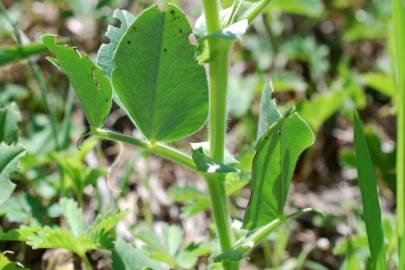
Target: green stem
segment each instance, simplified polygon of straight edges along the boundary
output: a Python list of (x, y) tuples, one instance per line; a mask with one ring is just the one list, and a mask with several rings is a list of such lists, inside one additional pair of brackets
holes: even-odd
[[(224, 158), (226, 119), (226, 97), (227, 93), (229, 53), (231, 45), (230, 42), (220, 39), (208, 38), (209, 56), (209, 75), (210, 115), (209, 122), (210, 156), (217, 161), (223, 162)], [(213, 215), (222, 252), (230, 250), (233, 244), (233, 239), (231, 227), (230, 228), (231, 219), (229, 214), (228, 205), (223, 176), (216, 175), (206, 177), (209, 191)], [(204, 10), (208, 35), (221, 31), (221, 27), (219, 12), (220, 8), (217, 0), (203, 0)], [(227, 270), (239, 269), (239, 263), (223, 263), (223, 268)]]
[(399, 245), (399, 263), (400, 261), (399, 269), (405, 269), (405, 13), (405, 3), (401, 0), (392, 0), (392, 6), (394, 29), (395, 54), (392, 60), (395, 64), (395, 72), (394, 70), (397, 88), (397, 147), (397, 158), (396, 162), (397, 166), (397, 195), (396, 193), (397, 201), (397, 225)]
[(133, 145), (155, 154), (172, 161), (189, 169), (193, 171), (198, 172), (195, 164), (191, 157), (184, 153), (176, 149), (164, 144), (158, 143), (152, 143), (148, 141), (139, 139), (114, 132), (100, 129), (95, 129), (97, 130), (92, 130), (92, 134), (101, 138), (108, 140), (119, 141), (128, 144)]
[(242, 19), (247, 19), (249, 23), (249, 24), (253, 22), (256, 17), (259, 16), (271, 1), (272, 0), (262, 0), (257, 4), (246, 12)]
[(93, 270), (93, 268), (91, 264), (86, 255), (85, 253), (84, 255), (80, 255), (80, 257), (85, 266), (86, 270)]

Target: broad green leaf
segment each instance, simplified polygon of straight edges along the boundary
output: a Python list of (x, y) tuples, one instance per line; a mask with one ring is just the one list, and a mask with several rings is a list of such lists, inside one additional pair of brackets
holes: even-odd
[(366, 226), (368, 241), (373, 264), (376, 269), (387, 269), (385, 254), (384, 240), (384, 236), (382, 224), (380, 206), (378, 196), (375, 170), (364, 134), (361, 121), (356, 111), (354, 113), (354, 140), (356, 156), (356, 163), (358, 174), (358, 178), (363, 204), (363, 215)]
[(112, 270), (139, 270), (152, 269), (157, 270), (166, 269), (161, 267), (158, 263), (148, 258), (141, 250), (136, 248), (132, 245), (119, 238), (115, 242), (114, 248), (112, 252)]
[(62, 209), (62, 213), (66, 220), (72, 234), (76, 237), (80, 236), (85, 234), (86, 229), (86, 225), (83, 217), (82, 212), (77, 203), (77, 202), (72, 199), (62, 198), (60, 202), (61, 207)]
[(268, 129), (258, 141), (252, 167), (252, 193), (245, 214), (243, 222), (243, 228), (252, 230), (262, 226), (283, 215), (283, 211), (291, 181), (297, 160), (301, 153), (314, 143), (314, 134), (307, 124), (297, 113), (289, 111), (279, 120)]
[(7, 253), (10, 253), (8, 252), (3, 252), (1, 253), (0, 254), (0, 269), (7, 270), (24, 270), (25, 268), (21, 265), (18, 263), (11, 262), (6, 256)]
[(18, 136), (17, 132), (18, 128), (18, 125), (21, 121), (22, 120), (20, 111), (15, 103), (11, 103), (11, 104), (3, 108), (0, 108), (0, 143), (3, 142), (7, 144), (12, 144), (17, 142)]
[(237, 172), (237, 170), (236, 169), (232, 167), (219, 162), (207, 156), (204, 152), (202, 147), (192, 151), (192, 157), (199, 171), (210, 174), (217, 173), (224, 173)]
[(10, 197), (15, 188), (15, 184), (10, 181), (10, 176), (17, 168), (19, 160), (25, 155), (25, 151), (23, 147), (19, 145), (14, 145), (10, 146), (0, 142), (0, 191), (1, 189), (0, 198), (0, 206)]
[(110, 41), (106, 44), (102, 44), (99, 49), (97, 53), (97, 65), (104, 71), (107, 76), (111, 78), (114, 67), (114, 63), (113, 58), (116, 51), (118, 47), (120, 41), (135, 19), (135, 18), (132, 14), (125, 10), (116, 9), (113, 14), (113, 18), (114, 18), (120, 21), (120, 26), (119, 28), (109, 24), (105, 35)]
[(56, 57), (56, 59), (52, 59), (51, 61), (60, 67), (65, 72), (73, 86), (82, 106), (86, 116), (92, 128), (96, 128), (101, 126), (108, 115), (112, 101), (112, 88), (109, 79), (104, 75), (103, 71), (99, 68), (85, 55), (81, 55), (73, 48), (66, 46), (60, 46), (55, 43), (55, 37), (51, 35), (45, 35), (43, 38), (43, 42)]
[(16, 46), (4, 47), (0, 48), (0, 66), (2, 66), (29, 57), (29, 56), (38, 54), (48, 50), (47, 49), (43, 44), (30, 44), (26, 45)]
[(324, 6), (322, 1), (318, 0), (291, 0), (287, 1), (281, 0), (274, 0), (270, 2), (269, 7), (272, 8), (277, 8), (283, 11), (295, 14), (308, 16), (313, 17), (318, 17), (322, 14), (324, 10)]
[(260, 103), (259, 119), (258, 124), (257, 138), (259, 139), (273, 123), (281, 119), (282, 115), (277, 108), (276, 103), (274, 99), (272, 99), (272, 95), (273, 89), (271, 81), (269, 81), (266, 85), (262, 93)]
[(169, 5), (165, 11), (161, 11), (154, 5), (140, 14), (120, 42), (114, 58), (115, 66), (112, 78), (115, 91), (132, 120), (148, 139), (156, 141), (164, 141), (168, 142), (182, 138), (195, 132), (206, 122), (208, 113), (208, 86), (204, 68), (198, 64), (194, 58), (195, 48), (188, 40), (188, 36), (191, 32), (191, 28), (184, 13), (174, 5)]

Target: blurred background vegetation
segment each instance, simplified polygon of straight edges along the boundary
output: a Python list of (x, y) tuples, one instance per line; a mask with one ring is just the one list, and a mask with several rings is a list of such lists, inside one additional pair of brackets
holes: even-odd
[[(395, 90), (389, 57), (391, 28), (390, 1), (378, 0), (273, 0), (263, 15), (235, 47), (232, 53), (228, 105), (229, 110), (227, 148), (238, 157), (240, 168), (248, 168), (256, 135), (260, 94), (266, 82), (272, 79), (277, 103), (282, 109), (294, 105), (316, 133), (316, 144), (305, 152), (298, 164), (288, 205), (296, 207), (313, 207), (321, 209), (328, 215), (324, 218), (307, 215), (272, 234), (267, 242), (255, 251), (243, 269), (344, 269), (350, 253), (366, 263), (368, 252), (354, 162), (352, 130), (352, 110), (357, 107), (366, 126), (366, 135), (378, 174), (385, 233), (389, 243), (388, 255), (392, 256), (395, 245), (393, 213), (395, 208)], [(205, 183), (191, 173), (171, 163), (129, 147), (89, 138), (81, 141), (87, 125), (66, 77), (46, 59), (47, 54), (40, 44), (40, 35), (47, 33), (57, 34), (93, 58), (102, 43), (108, 42), (105, 32), (109, 24), (118, 25), (111, 15), (116, 8), (127, 9), (136, 15), (143, 9), (156, 2), (148, 0), (47, 0), (43, 1), (23, 0), (18, 1), (4, 0), (4, 4), (12, 21), (16, 22), (23, 44), (34, 44), (25, 56), (17, 52), (12, 28), (2, 11), (0, 18), (0, 110), (12, 109), (15, 124), (19, 126), (19, 141), (28, 150), (13, 178), (18, 187), (12, 197), (0, 209), (0, 229), (6, 231), (21, 225), (66, 226), (59, 198), (67, 196), (78, 201), (86, 223), (91, 223), (97, 214), (114, 209), (128, 209), (127, 215), (117, 225), (117, 234), (128, 240), (135, 239), (150, 245), (144, 235), (153, 235), (165, 243), (169, 234), (178, 243), (174, 252), (163, 254), (169, 264), (178, 269), (205, 269), (210, 251), (215, 248), (207, 236), (212, 229), (209, 217)], [(8, 257), (31, 269), (79, 269), (77, 258), (67, 251), (46, 249), (33, 250), (30, 246), (14, 241), (0, 241), (0, 251), (13, 251)], [(106, 123), (106, 127), (129, 134), (138, 134), (123, 112), (114, 107)], [(238, 217), (247, 204), (250, 192), (247, 188), (238, 189), (231, 197), (233, 214)], [(201, 1), (171, 1), (183, 7), (192, 25), (202, 12)], [(95, 269), (110, 269), (109, 257), (102, 250), (89, 253), (89, 261)], [(202, 130), (177, 146), (190, 151), (189, 142), (202, 142), (206, 137), (206, 130)], [(189, 256), (187, 266), (175, 261), (181, 256)], [(236, 182), (243, 188), (249, 181), (243, 177)], [(229, 6), (233, 1), (225, 0), (222, 5)], [(22, 59), (31, 54), (30, 61)]]

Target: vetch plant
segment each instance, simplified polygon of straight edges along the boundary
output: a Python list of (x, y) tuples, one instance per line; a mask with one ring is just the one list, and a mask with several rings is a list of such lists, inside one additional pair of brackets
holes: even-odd
[[(314, 134), (303, 118), (292, 108), (281, 114), (271, 97), (272, 91), (270, 82), (264, 90), (261, 102), (258, 138), (251, 170), (252, 194), (237, 238), (231, 228), (232, 221), (229, 213), (225, 180), (226, 175), (241, 173), (234, 164), (225, 159), (228, 73), (229, 57), (233, 44), (271, 1), (264, 0), (251, 5), (235, 0), (231, 8), (222, 10), (217, 0), (203, 0), (204, 14), (198, 19), (194, 31), (190, 25), (185, 14), (176, 5), (168, 5), (162, 8), (151, 6), (136, 17), (124, 10), (118, 10), (113, 14), (121, 23), (120, 28), (109, 26), (106, 36), (111, 40), (100, 47), (95, 64), (88, 56), (79, 53), (76, 49), (59, 44), (55, 36), (47, 35), (43, 36), (43, 43), (55, 56), (48, 59), (65, 72), (74, 88), (90, 126), (90, 133), (103, 139), (117, 141), (133, 145), (172, 161), (204, 177), (208, 185), (209, 199), (221, 253), (215, 255), (214, 262), (222, 263), (223, 269), (238, 269), (240, 261), (272, 231), (281, 224), (314, 209), (302, 209), (289, 215), (283, 212), (296, 163), (301, 153), (314, 143)], [(114, 100), (143, 134), (143, 138), (131, 137), (102, 128)], [(190, 155), (168, 145), (195, 133), (206, 124), (208, 118), (209, 144), (198, 144)], [(142, 256), (139, 252), (132, 254), (123, 241), (117, 239), (113, 254), (113, 264), (120, 269), (132, 269), (136, 263), (131, 256)], [(189, 40), (193, 31), (198, 42), (198, 46), (193, 45)], [(152, 267), (153, 262), (144, 261), (146, 267)], [(203, 64), (207, 65), (207, 74)]]

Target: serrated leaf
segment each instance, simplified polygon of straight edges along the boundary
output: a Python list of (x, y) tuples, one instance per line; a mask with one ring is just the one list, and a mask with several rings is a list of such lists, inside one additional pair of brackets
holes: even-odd
[(204, 153), (203, 148), (198, 148), (198, 149), (192, 151), (192, 158), (197, 166), (197, 169), (202, 172), (209, 174), (218, 173), (223, 173), (238, 172), (234, 167), (226, 165), (213, 159), (209, 157)]
[(115, 242), (114, 248), (112, 252), (112, 270), (140, 270), (149, 269), (160, 270), (166, 268), (161, 267), (158, 263), (148, 258), (141, 250), (136, 248), (132, 245), (119, 238)]
[(83, 217), (82, 212), (77, 203), (77, 202), (72, 199), (62, 198), (60, 202), (61, 207), (62, 209), (62, 213), (66, 220), (72, 234), (76, 237), (80, 236), (85, 234), (86, 229), (86, 225)]
[(22, 146), (18, 145), (14, 145), (10, 146), (0, 142), (0, 191), (1, 189), (0, 198), (0, 206), (10, 197), (15, 188), (15, 184), (10, 181), (10, 176), (17, 168), (19, 160), (25, 155), (25, 150)]
[(114, 62), (113, 58), (116, 51), (118, 47), (120, 41), (135, 19), (135, 17), (129, 12), (125, 10), (116, 9), (114, 12), (112, 17), (120, 21), (120, 27), (116, 27), (112, 25), (109, 25), (105, 35), (110, 41), (106, 44), (102, 44), (99, 49), (97, 53), (97, 65), (104, 71), (107, 76), (111, 78), (114, 67)]
[(127, 215), (127, 211), (114, 211), (112, 212), (107, 212), (98, 216), (89, 229), (87, 233), (92, 240), (101, 248), (106, 248), (110, 249), (113, 248), (113, 242), (115, 239), (115, 228), (118, 223), (121, 219)]
[(373, 268), (382, 270), (387, 269), (384, 242), (384, 235), (383, 231), (380, 206), (378, 196), (375, 170), (363, 130), (361, 121), (356, 111), (354, 113), (354, 141), (356, 156), (356, 162), (359, 184), (362, 197), (363, 207), (363, 215), (365, 223), (369, 245), (373, 266)]
[(22, 119), (21, 114), (16, 104), (12, 103), (4, 108), (0, 108), (0, 143), (3, 142), (7, 144), (12, 144), (17, 142), (18, 136), (17, 132), (19, 123), (20, 123)]
[(243, 222), (243, 228), (252, 230), (262, 226), (283, 215), (283, 211), (285, 204), (290, 184), (298, 157), (304, 150), (313, 144), (314, 140), (314, 134), (305, 121), (295, 112), (291, 113), (287, 112), (282, 118), (272, 125), (262, 137), (258, 141), (252, 167), (252, 193), (245, 214)]
[(97, 249), (96, 244), (87, 236), (74, 237), (71, 233), (62, 230), (57, 228), (44, 227), (39, 230), (34, 232), (33, 234), (29, 236), (26, 243), (34, 249), (49, 249), (47, 248), (55, 249), (60, 248), (69, 250), (75, 253), (80, 256), (84, 256), (86, 252)]
[(194, 58), (195, 48), (188, 40), (188, 36), (191, 32), (191, 28), (184, 13), (174, 5), (169, 5), (165, 11), (161, 11), (154, 5), (140, 14), (120, 42), (114, 58), (115, 68), (112, 78), (115, 91), (130, 117), (145, 136), (151, 140), (168, 142), (188, 136), (200, 129), (207, 119), (208, 113), (208, 86), (204, 68), (198, 64)]
[(92, 62), (88, 56), (79, 54), (75, 49), (67, 46), (60, 46), (55, 43), (55, 37), (51, 35), (46, 35), (42, 38), (44, 43), (48, 48), (56, 57), (56, 59), (52, 61), (56, 64), (65, 72), (73, 86), (82, 106), (86, 116), (92, 128), (96, 128), (101, 126), (108, 115), (112, 101), (112, 88), (109, 79), (104, 75), (103, 71)]
[(259, 139), (273, 123), (281, 119), (282, 115), (277, 108), (276, 103), (274, 99), (272, 99), (272, 95), (273, 89), (271, 81), (268, 81), (262, 93), (260, 103), (259, 119), (258, 124), (257, 138)]

